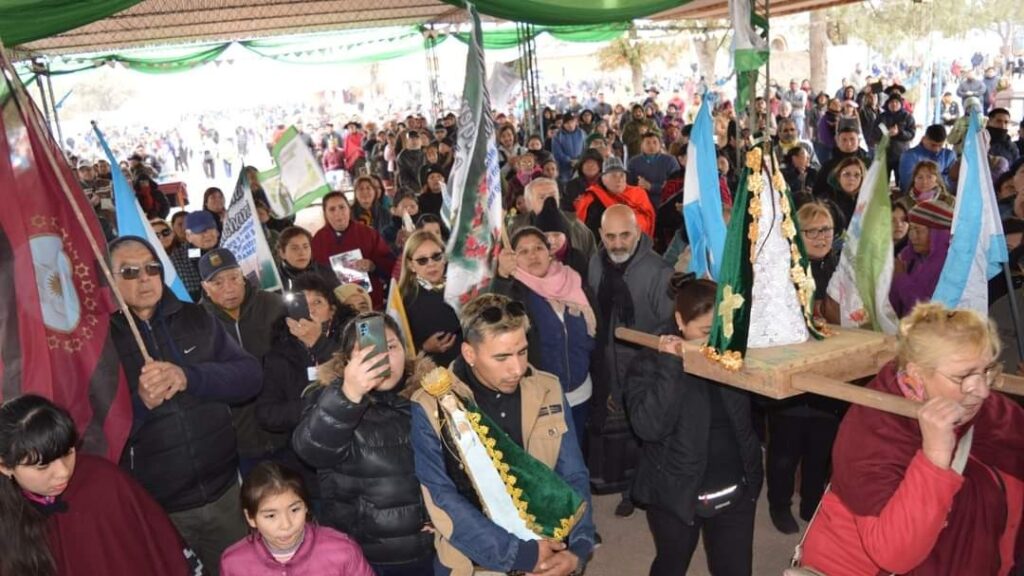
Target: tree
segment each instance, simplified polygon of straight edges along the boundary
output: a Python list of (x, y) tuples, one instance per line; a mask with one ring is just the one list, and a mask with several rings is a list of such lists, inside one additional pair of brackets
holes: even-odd
[(817, 10), (810, 13), (809, 36), (810, 78), (811, 86), (819, 90), (825, 87), (827, 80), (827, 48), (829, 44), (828, 29), (828, 24), (825, 11)]
[(732, 25), (726, 20), (704, 20), (696, 22), (697, 31), (694, 37), (694, 45), (701, 76), (703, 76), (708, 84), (712, 84), (716, 80), (715, 63), (718, 51), (723, 48)]
[(924, 38), (932, 32), (939, 32), (949, 39), (963, 37), (969, 30), (987, 26), (993, 22), (1004, 20), (1010, 12), (1020, 10), (1020, 0), (929, 0), (925, 2), (915, 2), (911, 0), (876, 0), (827, 10), (829, 39), (835, 44), (843, 44), (851, 37), (860, 39), (873, 49), (889, 57), (905, 42)]
[(631, 70), (631, 80), (634, 93), (638, 95), (644, 92), (643, 81), (644, 77), (643, 68), (658, 58), (670, 66), (674, 65), (678, 58), (679, 52), (676, 46), (663, 42), (639, 39), (635, 24), (631, 24), (626, 37), (619, 37), (597, 52), (600, 70), (611, 70), (627, 67)]
[(1017, 31), (1024, 27), (1024, 3), (1019, 0), (973, 0), (974, 7), (982, 16), (982, 20), (988, 28), (995, 31), (1000, 37), (1002, 41), (1001, 54), (1005, 56), (1012, 55), (1013, 41)]

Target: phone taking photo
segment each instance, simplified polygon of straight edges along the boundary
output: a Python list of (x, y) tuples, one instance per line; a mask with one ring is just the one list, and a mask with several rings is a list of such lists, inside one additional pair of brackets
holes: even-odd
[(285, 292), (284, 299), (287, 311), (288, 317), (294, 320), (311, 319), (309, 310), (308, 301), (304, 292)]
[[(389, 365), (389, 361), (387, 357), (388, 346), (387, 345), (384, 320), (382, 316), (377, 315), (370, 317), (356, 320), (357, 343), (360, 349), (368, 348), (373, 348), (373, 352), (369, 356), (385, 355), (382, 361), (373, 366), (375, 368), (381, 365)], [(385, 378), (389, 378), (391, 374), (389, 367), (382, 375)]]

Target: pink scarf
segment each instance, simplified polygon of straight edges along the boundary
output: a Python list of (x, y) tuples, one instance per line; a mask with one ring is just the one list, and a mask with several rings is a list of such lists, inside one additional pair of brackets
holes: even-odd
[(593, 310), (582, 289), (582, 281), (580, 275), (573, 269), (557, 261), (552, 261), (545, 277), (537, 277), (518, 266), (514, 277), (531, 290), (546, 300), (559, 315), (563, 314), (566, 310), (573, 315), (583, 315), (587, 328), (588, 335), (593, 336), (596, 331), (596, 318)]

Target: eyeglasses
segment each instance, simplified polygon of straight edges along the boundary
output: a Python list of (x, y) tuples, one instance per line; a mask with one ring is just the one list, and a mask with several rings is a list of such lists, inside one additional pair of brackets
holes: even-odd
[(165, 228), (155, 232), (157, 236), (162, 237), (167, 237), (172, 235), (172, 231), (169, 229)]
[(429, 256), (414, 258), (410, 259), (420, 266), (424, 266), (428, 264), (428, 262), (441, 262), (444, 258), (444, 253), (439, 251)]
[(971, 390), (977, 389), (981, 386), (989, 389), (1002, 376), (1003, 370), (1003, 364), (997, 361), (988, 365), (980, 372), (971, 373), (959, 378), (948, 375), (940, 371), (936, 370), (936, 372), (960, 388), (963, 393), (968, 394), (968, 390), (965, 386), (970, 385)]
[(526, 315), (526, 310), (522, 303), (515, 301), (509, 301), (504, 307), (498, 306), (493, 306), (486, 308), (480, 312), (480, 318), (489, 324), (499, 323), (504, 318), (506, 314), (511, 317), (521, 317)]
[(140, 278), (144, 270), (146, 276), (159, 276), (162, 271), (162, 265), (158, 262), (150, 262), (142, 266), (128, 265), (123, 266), (114, 273), (126, 280), (134, 280)]
[(806, 237), (810, 239), (817, 239), (823, 237), (832, 236), (834, 229), (833, 227), (821, 227), (819, 228), (815, 228), (805, 229), (801, 231), (804, 235)]

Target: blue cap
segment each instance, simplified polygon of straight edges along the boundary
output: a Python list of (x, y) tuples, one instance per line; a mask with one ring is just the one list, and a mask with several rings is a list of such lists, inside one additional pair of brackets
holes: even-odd
[(239, 268), (237, 260), (230, 250), (223, 248), (217, 248), (208, 252), (201, 257), (198, 264), (199, 272), (203, 282), (207, 282), (220, 272), (225, 270)]
[(185, 219), (185, 229), (195, 235), (216, 227), (216, 222), (212, 213), (201, 209), (200, 211), (192, 212), (187, 215)]

